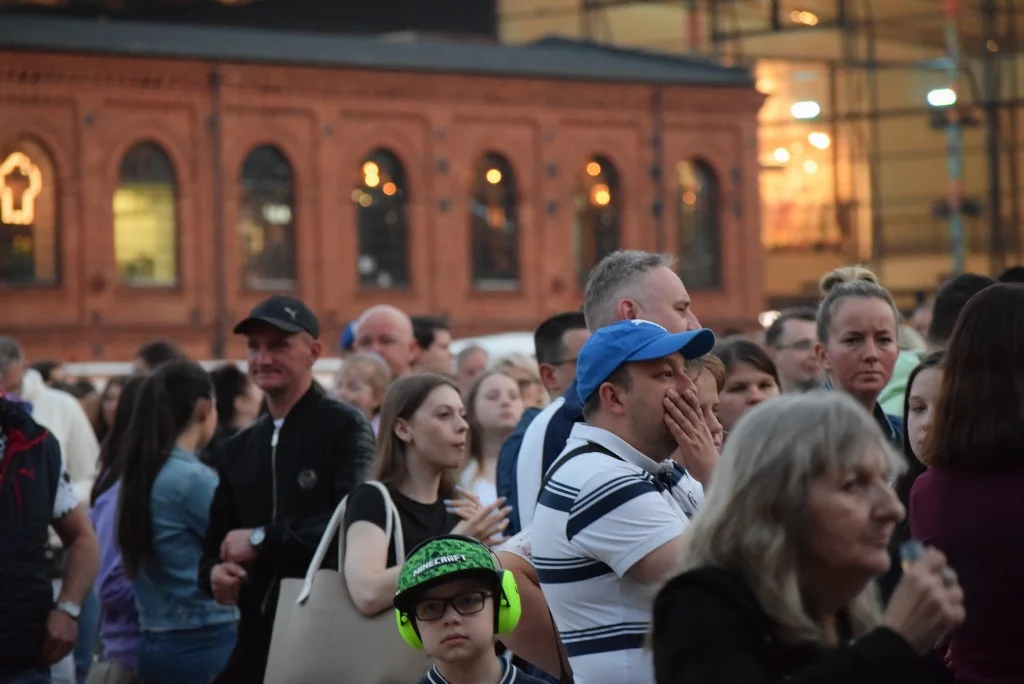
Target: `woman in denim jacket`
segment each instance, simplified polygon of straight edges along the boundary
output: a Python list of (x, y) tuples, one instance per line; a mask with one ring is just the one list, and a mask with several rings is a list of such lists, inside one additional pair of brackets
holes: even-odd
[(221, 606), (199, 591), (196, 577), (212, 499), (219, 479), (214, 471), (200, 462), (195, 453), (207, 442), (216, 429), (217, 417), (211, 380), (201, 366), (188, 360), (169, 361), (143, 382), (123, 449), (125, 462), (120, 495), (117, 535), (127, 575), (132, 579), (142, 636), (138, 657), (138, 672), (142, 684), (203, 684), (213, 681), (226, 664), (236, 642), (237, 609)]

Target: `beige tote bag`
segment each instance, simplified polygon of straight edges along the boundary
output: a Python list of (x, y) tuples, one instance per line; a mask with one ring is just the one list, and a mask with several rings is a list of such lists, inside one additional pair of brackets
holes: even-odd
[[(304, 580), (288, 578), (282, 580), (264, 684), (408, 684), (419, 681), (430, 665), (424, 653), (411, 648), (400, 639), (393, 610), (388, 610), (374, 617), (367, 617), (358, 611), (351, 599), (343, 575), (345, 544), (345, 533), (339, 533), (344, 517), (347, 497), (337, 507), (319, 544)], [(378, 482), (369, 482), (381, 492), (387, 510), (385, 536), (393, 541), (396, 561), (401, 565), (405, 559), (404, 537), (397, 509), (384, 485)], [(320, 568), (334, 535), (338, 535), (338, 571)]]

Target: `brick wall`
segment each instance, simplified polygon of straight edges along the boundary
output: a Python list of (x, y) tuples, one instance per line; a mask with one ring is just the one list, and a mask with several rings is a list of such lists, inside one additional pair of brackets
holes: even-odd
[[(580, 167), (595, 154), (615, 163), (622, 183), (621, 244), (626, 247), (675, 250), (674, 167), (679, 160), (701, 158), (717, 172), (720, 184), (724, 285), (718, 292), (692, 292), (702, 322), (715, 326), (752, 323), (763, 306), (758, 208), (755, 115), (762, 99), (755, 93), (736, 89), (664, 87), (658, 115), (654, 87), (434, 74), (413, 74), (0, 51), (0, 143), (28, 135), (50, 151), (57, 175), (61, 285), (55, 289), (0, 288), (0, 331), (18, 336), (34, 358), (57, 357), (66, 360), (121, 360), (149, 338), (170, 337), (201, 358), (214, 354), (218, 328), (226, 335), (228, 356), (242, 356), (242, 346), (229, 335), (230, 325), (267, 293), (244, 289), (237, 232), (240, 166), (253, 146), (271, 142), (285, 154), (294, 169), (297, 291), (318, 313), (331, 343), (342, 326), (370, 303), (389, 302), (415, 313), (446, 313), (460, 336), (513, 329), (530, 330), (546, 315), (580, 305), (572, 248), (573, 195)], [(142, 139), (159, 142), (174, 163), (178, 179), (179, 287), (161, 290), (120, 285), (114, 260), (112, 198), (124, 152)], [(409, 179), (411, 287), (404, 291), (361, 290), (356, 268), (355, 214), (351, 194), (363, 156), (378, 146), (389, 148), (402, 159)], [(467, 201), (472, 171), (480, 155), (491, 150), (504, 154), (514, 167), (519, 185), (520, 289), (515, 292), (476, 292), (471, 285)], [(650, 144), (660, 115), (661, 150), (656, 156)], [(660, 158), (665, 168), (659, 181), (652, 180), (651, 166)], [(660, 220), (651, 211), (657, 200), (666, 204)], [(215, 70), (221, 85), (218, 94), (210, 82)]]

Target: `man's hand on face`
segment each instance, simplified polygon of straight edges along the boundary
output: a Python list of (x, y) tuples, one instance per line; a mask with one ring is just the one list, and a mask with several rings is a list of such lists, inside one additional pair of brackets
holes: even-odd
[(240, 529), (231, 531), (226, 535), (221, 547), (221, 561), (226, 562), (243, 563), (253, 560), (257, 557), (258, 553), (251, 545), (249, 540), (252, 529)]
[(665, 409), (665, 423), (678, 444), (677, 461), (690, 475), (707, 488), (718, 459), (718, 452), (709, 428), (703, 419), (696, 390), (685, 390), (682, 395), (674, 390), (669, 390), (663, 401)]

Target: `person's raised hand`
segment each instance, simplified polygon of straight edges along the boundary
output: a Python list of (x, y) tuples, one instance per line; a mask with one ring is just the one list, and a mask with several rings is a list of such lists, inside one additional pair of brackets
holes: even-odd
[(467, 514), (452, 530), (451, 534), (470, 536), (490, 546), (494, 546), (506, 540), (501, 535), (509, 524), (508, 515), (512, 510), (512, 506), (505, 506), (505, 498), (501, 497), (488, 506), (479, 508), (471, 514)]
[(963, 591), (959, 584), (955, 573), (947, 564), (945, 556), (937, 549), (929, 548), (918, 560), (905, 566), (902, 578), (894, 591), (883, 618), (883, 625), (900, 634), (921, 655), (928, 653), (956, 627), (963, 622), (965, 615)]
[(680, 394), (674, 389), (668, 391), (663, 400), (665, 411), (665, 423), (677, 443), (678, 463), (695, 479), (706, 488), (709, 483), (718, 459), (718, 451), (710, 430), (703, 418), (696, 392), (692, 390), (687, 390)]

